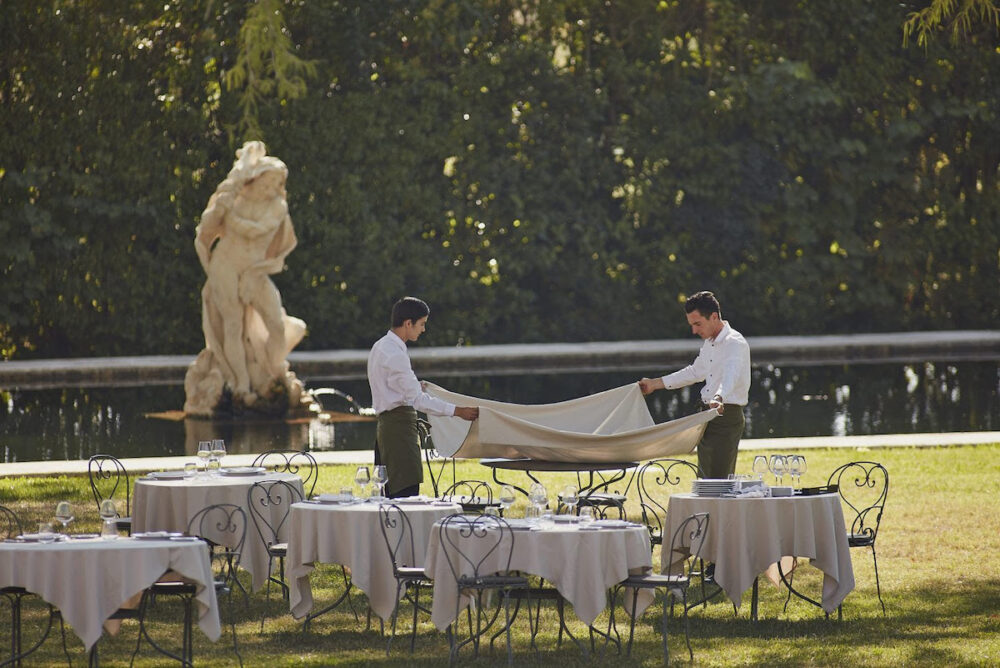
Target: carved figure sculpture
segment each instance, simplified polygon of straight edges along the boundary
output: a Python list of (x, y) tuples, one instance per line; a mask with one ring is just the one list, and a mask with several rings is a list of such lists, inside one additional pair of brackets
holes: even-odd
[(264, 143), (251, 140), (235, 153), (237, 158), (228, 175), (212, 195), (196, 229), (195, 250), (207, 277), (202, 292), (202, 323), (206, 346), (187, 371), (185, 412), (192, 415), (210, 415), (219, 411), (225, 388), (229, 390), (234, 411), (246, 406), (270, 413), (281, 413), (302, 401), (302, 385), (288, 369), (287, 355), (305, 335), (306, 325), (302, 320), (287, 315), (282, 305), (280, 293), (269, 277), (283, 270), (285, 259), (297, 242), (287, 207), (285, 185), (288, 169), (279, 158), (267, 155)]

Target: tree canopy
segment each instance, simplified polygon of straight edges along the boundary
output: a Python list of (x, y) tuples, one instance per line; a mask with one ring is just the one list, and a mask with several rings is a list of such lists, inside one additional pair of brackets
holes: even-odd
[(200, 289), (204, 279), (191, 243), (201, 212), (243, 141), (261, 138), (289, 167), (289, 208), (300, 244), (276, 279), (288, 312), (307, 321), (310, 333), (299, 349), (365, 348), (386, 329), (391, 302), (408, 293), (427, 299), (433, 311), (426, 339), (436, 345), (637, 339), (686, 336), (682, 296), (706, 288), (719, 295), (725, 317), (747, 335), (994, 327), (1000, 316), (1000, 40), (988, 24), (956, 40), (925, 40), (918, 49), (903, 46), (904, 23), (931, 3), (888, 3), (871, 0), (708, 0), (610, 3), (603, 0), (182, 0), (120, 3), (107, 0), (5, 0), (0, 7), (0, 310), (0, 358), (193, 353), (201, 348)]

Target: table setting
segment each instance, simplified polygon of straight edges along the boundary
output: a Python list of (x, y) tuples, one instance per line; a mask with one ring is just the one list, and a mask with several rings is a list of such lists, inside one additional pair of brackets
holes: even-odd
[(434, 521), (461, 511), (459, 504), (422, 496), (386, 500), (378, 492), (372, 497), (355, 497), (349, 487), (337, 494), (321, 494), (315, 498), (292, 505), (289, 521), (288, 555), (286, 559), (286, 572), (290, 585), (290, 608), (294, 617), (310, 619), (323, 611), (311, 615), (313, 604), (310, 576), (317, 563), (339, 564), (349, 569), (351, 586), (356, 587), (367, 595), (372, 611), (384, 620), (389, 619), (396, 605), (396, 588), (391, 559), (380, 527), (379, 508), (382, 503), (394, 503), (404, 510), (412, 525), (414, 544), (414, 561), (419, 562), (426, 551)]

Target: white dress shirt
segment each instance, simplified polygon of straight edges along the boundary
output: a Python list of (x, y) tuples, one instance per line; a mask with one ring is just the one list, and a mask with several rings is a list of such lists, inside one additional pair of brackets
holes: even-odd
[(372, 346), (367, 363), (367, 373), (372, 395), (372, 406), (377, 415), (400, 406), (411, 406), (417, 410), (433, 415), (454, 416), (455, 405), (429, 395), (423, 391), (419, 381), (412, 369), (405, 342), (390, 330)]
[(716, 396), (720, 396), (725, 404), (734, 404), (745, 406), (748, 402), (748, 395), (751, 379), (750, 352), (748, 344), (740, 333), (729, 326), (728, 321), (723, 321), (723, 327), (714, 339), (706, 339), (695, 361), (690, 365), (678, 371), (662, 377), (665, 389), (676, 389), (702, 381), (706, 382), (701, 391), (701, 398), (704, 403), (709, 403)]

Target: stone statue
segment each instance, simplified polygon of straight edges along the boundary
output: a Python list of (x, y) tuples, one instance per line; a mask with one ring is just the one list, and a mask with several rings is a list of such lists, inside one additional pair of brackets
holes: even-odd
[(279, 158), (267, 155), (264, 143), (251, 140), (235, 153), (237, 158), (228, 175), (212, 195), (196, 229), (195, 250), (207, 277), (202, 292), (202, 323), (206, 346), (187, 370), (185, 413), (204, 416), (246, 409), (280, 415), (304, 401), (302, 384), (288, 369), (287, 355), (305, 335), (306, 323), (285, 313), (278, 290), (269, 277), (283, 270), (285, 259), (297, 242), (287, 207), (285, 185), (288, 169)]

